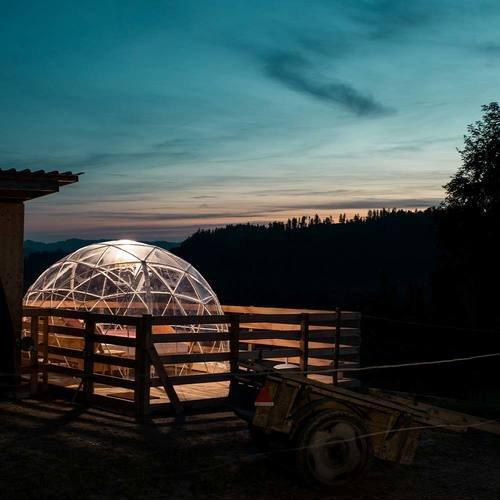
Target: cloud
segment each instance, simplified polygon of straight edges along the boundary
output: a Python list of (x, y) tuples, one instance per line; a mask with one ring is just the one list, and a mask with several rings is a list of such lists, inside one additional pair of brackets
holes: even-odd
[[(271, 206), (262, 206), (255, 210), (224, 210), (201, 213), (189, 213), (181, 212), (159, 213), (112, 211), (101, 212), (91, 211), (78, 212), (78, 217), (72, 225), (53, 226), (51, 239), (59, 239), (77, 234), (81, 237), (104, 238), (112, 237), (148, 239), (174, 239), (183, 238), (201, 228), (221, 227), (230, 224), (251, 222), (255, 224), (265, 224), (273, 220), (285, 220), (293, 215), (299, 216), (319, 213), (323, 215), (343, 211), (353, 214), (357, 212), (362, 213), (368, 209), (395, 208), (405, 209), (424, 208), (436, 205), (441, 202), (441, 198), (395, 198), (381, 196), (373, 197), (337, 200), (326, 202), (301, 202)], [(49, 216), (43, 221), (39, 220), (34, 228), (28, 227), (28, 232), (32, 238), (47, 237), (47, 228), (52, 226)], [(58, 214), (45, 214), (48, 216)]]
[(405, 152), (418, 152), (427, 149), (428, 147), (448, 143), (459, 142), (462, 137), (458, 136), (452, 136), (428, 138), (412, 141), (405, 141), (377, 148), (372, 153), (383, 153), (385, 154)]
[(318, 190), (309, 190), (311, 189), (301, 188), (286, 188), (264, 189), (246, 192), (247, 195), (262, 197), (270, 197), (272, 198), (276, 196), (298, 196), (303, 197), (314, 196), (337, 195), (343, 195), (347, 194), (352, 195), (362, 192), (349, 189), (340, 189)]
[(286, 52), (274, 52), (261, 55), (264, 72), (267, 76), (293, 90), (327, 103), (338, 105), (359, 116), (378, 116), (390, 114), (391, 110), (368, 95), (362, 93), (349, 84), (339, 81), (326, 81), (312, 72), (312, 65), (307, 59), (298, 53)]
[(100, 219), (107, 220), (111, 219), (122, 220), (131, 220), (149, 222), (174, 221), (189, 220), (208, 220), (231, 216), (251, 217), (256, 214), (253, 212), (247, 212), (235, 215), (228, 214), (227, 212), (191, 213), (182, 212), (174, 213), (157, 213), (153, 212), (149, 213), (139, 212), (115, 212), (107, 211), (106, 213), (94, 212), (84, 212), (81, 214), (83, 219), (87, 218), (92, 219)]
[(370, 1), (364, 1), (354, 2), (348, 6), (348, 11), (349, 17), (361, 27), (367, 37), (376, 40), (387, 40), (400, 41), (402, 37), (407, 37), (412, 30), (417, 29), (433, 21), (442, 14), (442, 11), (447, 12), (445, 7), (432, 2), (432, 10), (427, 2), (422, 1), (414, 3), (397, 0), (378, 0), (374, 2)]
[(442, 198), (417, 198), (405, 199), (383, 198), (367, 198), (359, 199), (327, 202), (323, 203), (295, 204), (286, 205), (282, 210), (299, 210), (303, 211), (320, 210), (359, 210), (366, 209), (397, 208), (405, 209), (422, 208), (433, 206), (442, 202)]
[(498, 43), (486, 43), (478, 46), (477, 47), (478, 51), (482, 53), (483, 54), (490, 56), (500, 56), (500, 44)]
[[(193, 161), (199, 159), (205, 146), (198, 138), (173, 138), (157, 144), (147, 145), (134, 151), (106, 151), (90, 153), (83, 152), (78, 155), (70, 156), (53, 156), (49, 155), (36, 157), (13, 152), (0, 151), (0, 164), (5, 168), (17, 168), (73, 170), (86, 169), (91, 170), (97, 167), (117, 166), (124, 168), (140, 166), (142, 168), (153, 165), (186, 162)], [(116, 176), (127, 176), (123, 172), (110, 174)]]
[[(230, 211), (216, 211), (200, 213), (172, 212), (168, 213), (148, 212), (115, 212), (109, 211), (105, 213), (88, 211), (80, 214), (83, 220), (101, 220), (106, 221), (113, 220), (145, 223), (178, 222), (195, 220), (213, 222), (219, 219), (235, 219), (248, 220), (257, 217), (269, 220), (281, 213), (288, 213), (292, 210), (307, 214), (315, 210), (343, 210), (348, 209), (353, 210), (389, 208), (424, 208), (436, 205), (441, 202), (442, 198), (406, 198), (375, 197), (371, 198), (361, 198), (350, 200), (334, 200), (327, 202), (302, 202), (269, 206), (254, 210)], [(137, 227), (129, 224), (125, 227)]]

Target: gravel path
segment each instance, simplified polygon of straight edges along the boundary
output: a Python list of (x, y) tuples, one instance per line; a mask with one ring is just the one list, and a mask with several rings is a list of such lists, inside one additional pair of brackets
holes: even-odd
[(149, 498), (277, 499), (365, 498), (397, 498), (500, 499), (500, 438), (479, 432), (456, 434), (439, 431), (424, 432), (414, 465), (404, 467), (375, 461), (366, 477), (348, 489), (328, 494), (311, 491), (296, 483), (293, 468), (280, 454), (265, 455), (258, 452), (250, 440), (244, 423), (228, 413), (192, 417), (182, 426), (177, 426), (166, 420), (156, 420), (154, 424), (138, 425), (130, 418), (94, 409), (87, 410), (62, 402), (24, 401), (0, 402), (0, 499), (5, 500), (15, 498)]

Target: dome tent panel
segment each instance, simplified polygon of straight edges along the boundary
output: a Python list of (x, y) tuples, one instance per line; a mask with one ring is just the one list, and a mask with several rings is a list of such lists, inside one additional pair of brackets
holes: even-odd
[[(186, 261), (162, 248), (129, 240), (119, 240), (93, 244), (75, 251), (49, 267), (28, 290), (23, 301), (26, 307), (45, 307), (85, 311), (115, 315), (132, 315), (177, 316), (223, 314), (218, 298), (201, 274)], [(205, 343), (202, 338), (203, 332), (226, 331), (226, 325), (173, 325), (163, 329), (172, 333), (189, 331), (200, 333), (200, 341), (195, 343), (212, 352), (228, 349), (228, 342)], [(124, 327), (107, 324), (98, 326), (100, 332), (114, 334)], [(226, 363), (208, 363), (214, 370), (227, 369)], [(165, 348), (174, 348), (181, 352), (192, 348), (165, 344)], [(135, 336), (134, 327), (126, 327), (126, 335)]]
[(149, 264), (158, 264), (162, 266), (167, 266), (173, 269), (185, 271), (192, 267), (189, 263), (169, 252), (168, 251), (168, 256), (164, 254), (165, 250), (157, 247), (155, 247), (152, 253), (149, 255), (147, 260)]
[(170, 267), (166, 267), (162, 265), (154, 265), (156, 266), (151, 266), (152, 274), (151, 278), (155, 284), (158, 281), (157, 289), (164, 289), (165, 287), (171, 291), (174, 290), (181, 279), (183, 275), (183, 271), (174, 269)]

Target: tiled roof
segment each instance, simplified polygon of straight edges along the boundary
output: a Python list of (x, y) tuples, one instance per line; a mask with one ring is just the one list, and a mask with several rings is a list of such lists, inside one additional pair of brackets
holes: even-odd
[(81, 173), (64, 172), (54, 171), (47, 172), (43, 170), (33, 171), (27, 169), (19, 170), (13, 169), (0, 169), (0, 200), (11, 201), (25, 201), (52, 193), (59, 191), (59, 187), (78, 182), (78, 177)]
[(78, 173), (73, 173), (69, 171), (64, 172), (54, 171), (46, 172), (45, 170), (41, 170), (33, 171), (29, 169), (18, 170), (13, 168), (9, 169), (4, 169), (0, 168), (0, 178), (16, 178), (20, 177), (39, 178), (43, 177), (46, 178), (55, 179), (56, 178), (62, 181), (71, 179), (71, 182), (75, 182), (78, 180), (78, 176), (83, 174), (82, 172)]

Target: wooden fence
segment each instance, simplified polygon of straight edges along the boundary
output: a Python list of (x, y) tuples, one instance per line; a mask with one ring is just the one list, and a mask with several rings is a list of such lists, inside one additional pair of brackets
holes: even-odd
[[(228, 384), (234, 372), (250, 370), (255, 362), (270, 368), (278, 363), (294, 364), (308, 375), (333, 384), (353, 383), (351, 379), (341, 376), (344, 367), (356, 367), (359, 360), (359, 314), (354, 312), (330, 311), (305, 311), (227, 306), (223, 315), (154, 317), (150, 316), (120, 316), (54, 309), (24, 308), (24, 335), (33, 338), (33, 350), (24, 356), (22, 373), (29, 378), (32, 394), (57, 388), (90, 405), (102, 405), (133, 413), (140, 419), (149, 414), (178, 415), (213, 408), (223, 408), (227, 401)], [(190, 346), (185, 352), (174, 352), (168, 346)], [(191, 331), (194, 326), (203, 325), (204, 332)], [(113, 329), (106, 332), (101, 325), (113, 325)]]

